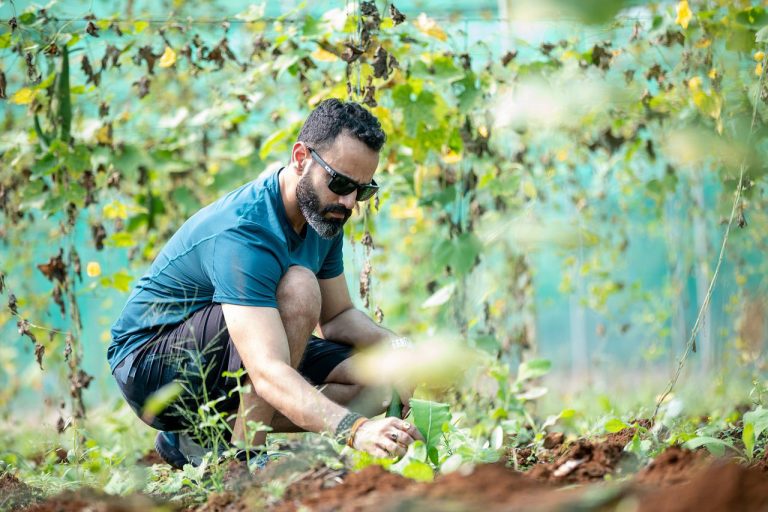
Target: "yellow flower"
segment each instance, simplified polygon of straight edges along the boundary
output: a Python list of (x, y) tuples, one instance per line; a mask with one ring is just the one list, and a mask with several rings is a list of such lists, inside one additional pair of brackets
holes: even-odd
[(755, 68), (755, 75), (760, 76), (762, 75), (763, 71), (763, 67), (762, 62), (758, 62)]
[(676, 15), (675, 23), (679, 24), (683, 29), (687, 29), (689, 23), (693, 16), (689, 5), (687, 0), (682, 0), (677, 4), (676, 11), (677, 17)]
[(101, 268), (99, 263), (95, 261), (91, 261), (87, 263), (86, 272), (89, 277), (98, 277), (101, 273)]
[(759, 62), (763, 60), (765, 55), (763, 51), (759, 51), (754, 54), (754, 60)]
[(21, 105), (25, 104), (29, 104), (35, 97), (35, 92), (33, 89), (24, 87), (11, 96), (10, 101), (13, 103)]

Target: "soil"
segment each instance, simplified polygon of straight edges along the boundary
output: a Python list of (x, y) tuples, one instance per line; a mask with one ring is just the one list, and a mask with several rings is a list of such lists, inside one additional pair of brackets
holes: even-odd
[[(226, 492), (210, 494), (206, 503), (189, 507), (187, 512), (238, 512), (250, 510), (277, 512), (308, 510), (317, 512), (378, 510), (383, 512), (437, 510), (492, 512), (506, 510), (560, 511), (564, 510), (599, 511), (631, 510), (645, 512), (697, 510), (702, 511), (738, 510), (747, 512), (768, 510), (768, 459), (760, 459), (751, 468), (712, 458), (704, 452), (672, 447), (641, 468), (637, 458), (623, 449), (635, 433), (630, 430), (591, 440), (581, 439), (568, 443), (563, 436), (548, 435), (544, 456), (527, 471), (517, 471), (501, 463), (463, 467), (451, 474), (439, 476), (431, 483), (419, 483), (391, 473), (375, 465), (357, 472), (308, 465), (301, 457), (289, 457), (271, 463), (255, 476), (234, 467), (229, 474)], [(27, 511), (60, 511), (83, 510), (104, 511), (151, 510), (159, 505), (143, 495), (117, 499), (88, 489), (76, 492), (68, 492), (28, 506)], [(32, 496), (26, 501), (11, 502), (13, 510), (39, 499), (30, 488), (6, 474), (0, 482), (0, 511), (8, 506), (7, 496)], [(289, 483), (280, 499), (266, 491), (266, 484), (276, 479)], [(178, 506), (166, 504), (164, 510), (176, 510)]]
[(14, 510), (28, 505), (39, 499), (41, 494), (38, 490), (31, 487), (22, 482), (12, 474), (5, 473), (0, 476), (0, 510)]

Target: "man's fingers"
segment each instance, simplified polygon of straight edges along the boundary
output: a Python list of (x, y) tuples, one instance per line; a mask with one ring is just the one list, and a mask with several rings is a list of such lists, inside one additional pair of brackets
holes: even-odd
[(400, 457), (404, 455), (406, 451), (404, 447), (389, 439), (383, 439), (376, 445), (385, 451), (390, 457), (395, 456)]

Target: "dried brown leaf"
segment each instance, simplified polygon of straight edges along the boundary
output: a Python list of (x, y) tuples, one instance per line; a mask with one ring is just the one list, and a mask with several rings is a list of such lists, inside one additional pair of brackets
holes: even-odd
[(64, 284), (66, 280), (66, 267), (63, 258), (63, 248), (60, 248), (58, 255), (50, 258), (47, 264), (38, 264), (37, 268), (44, 274), (46, 278), (53, 282), (57, 281), (62, 284)]
[(17, 300), (16, 296), (12, 293), (10, 293), (9, 296), (8, 302), (8, 306), (12, 314), (17, 315), (18, 313), (17, 304)]
[(41, 344), (36, 342), (34, 352), (36, 360), (39, 366), (41, 371), (44, 370), (42, 360), (45, 353), (45, 347)]
[(393, 21), (395, 26), (402, 23), (406, 20), (406, 16), (397, 9), (394, 4), (390, 4), (390, 15)]

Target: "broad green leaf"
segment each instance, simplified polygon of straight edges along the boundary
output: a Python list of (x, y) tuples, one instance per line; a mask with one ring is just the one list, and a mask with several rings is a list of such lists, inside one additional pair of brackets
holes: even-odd
[(544, 359), (534, 359), (529, 361), (524, 362), (519, 365), (517, 381), (522, 382), (531, 379), (540, 377), (548, 373), (551, 368), (551, 361)]
[(742, 433), (742, 440), (744, 444), (748, 459), (752, 459), (755, 442), (756, 441), (755, 430), (754, 424), (745, 422)]
[(752, 458), (754, 446), (762, 433), (768, 430), (768, 409), (764, 409), (762, 406), (758, 406), (755, 410), (745, 413), (743, 417), (744, 428), (742, 437), (750, 459)]
[(631, 427), (625, 423), (617, 418), (610, 418), (605, 424), (605, 430), (610, 433), (614, 433)]
[(434, 471), (430, 465), (424, 462), (414, 459), (408, 463), (402, 471), (402, 475), (408, 478), (421, 482), (431, 482), (434, 478)]
[(451, 419), (450, 409), (448, 404), (416, 399), (411, 398), (410, 402), (414, 425), (417, 427), (424, 438), (428, 452), (431, 447), (435, 449), (443, 432), (442, 428), (444, 423), (449, 423)]
[(716, 438), (705, 436), (699, 436), (688, 441), (683, 445), (690, 450), (694, 450), (703, 446), (714, 455), (718, 457), (724, 456), (725, 448), (729, 448), (733, 449), (733, 445), (729, 442)]

